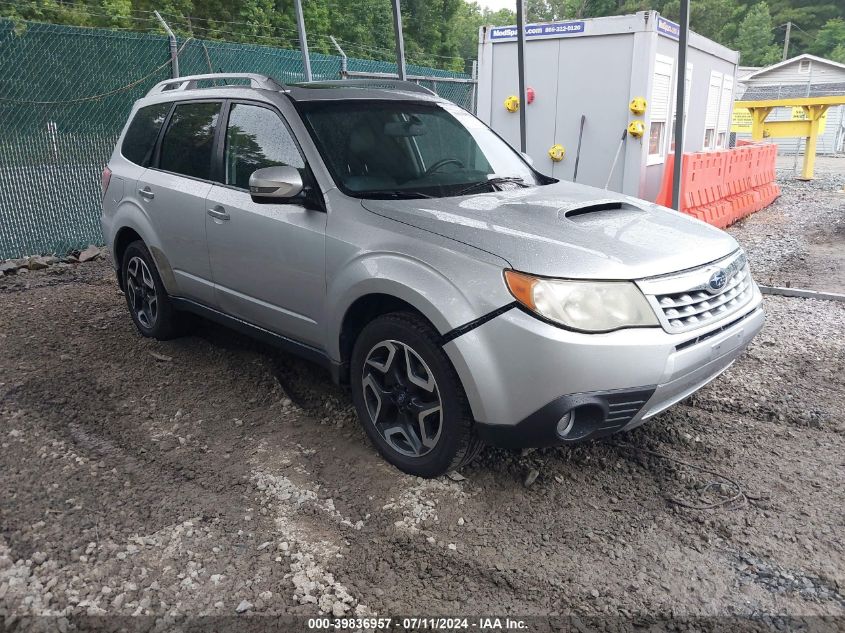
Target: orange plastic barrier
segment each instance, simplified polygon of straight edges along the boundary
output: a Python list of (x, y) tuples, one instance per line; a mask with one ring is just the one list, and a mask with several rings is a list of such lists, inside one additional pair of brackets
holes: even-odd
[[(718, 227), (723, 228), (771, 204), (781, 193), (775, 181), (775, 166), (777, 146), (773, 144), (744, 144), (730, 150), (689, 153), (684, 153), (681, 171), (681, 211)], [(674, 154), (669, 154), (665, 163), (662, 184), (656, 202), (664, 206), (671, 206), (674, 159)]]

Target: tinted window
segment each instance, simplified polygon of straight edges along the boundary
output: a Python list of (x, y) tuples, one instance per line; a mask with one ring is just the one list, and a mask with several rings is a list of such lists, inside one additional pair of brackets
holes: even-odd
[(385, 195), (448, 196), (457, 195), (468, 187), (484, 185), (491, 178), (510, 178), (525, 186), (545, 184), (515, 151), (475, 117), (458, 107), (450, 104), (430, 104), (422, 102), (349, 100), (305, 103), (299, 104), (316, 144), (336, 182), (346, 193), (363, 197)]
[(234, 104), (230, 111), (225, 143), (225, 170), (224, 183), (242, 188), (248, 188), (249, 177), (255, 170), (270, 166), (286, 165), (300, 169), (304, 169), (304, 162), (294, 141), (286, 126), (275, 112), (263, 107), (241, 104)]
[(139, 165), (145, 165), (148, 161), (161, 127), (171, 106), (171, 102), (142, 107), (137, 112), (128, 129), (121, 147), (121, 153), (128, 160)]
[(220, 103), (187, 103), (177, 105), (162, 141), (159, 168), (163, 170), (203, 179), (210, 178), (211, 162), (214, 132), (218, 120)]

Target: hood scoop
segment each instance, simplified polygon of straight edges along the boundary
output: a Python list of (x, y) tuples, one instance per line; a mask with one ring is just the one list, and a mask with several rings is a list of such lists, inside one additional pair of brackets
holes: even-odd
[(623, 217), (628, 219), (632, 219), (636, 216), (647, 212), (636, 206), (623, 201), (615, 200), (605, 200), (584, 205), (580, 205), (560, 210), (558, 217), (568, 219), (572, 221), (580, 223), (595, 220), (605, 220), (611, 218), (618, 219)]

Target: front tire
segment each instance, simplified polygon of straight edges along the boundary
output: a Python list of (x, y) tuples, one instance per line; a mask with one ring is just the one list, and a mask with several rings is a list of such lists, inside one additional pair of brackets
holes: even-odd
[(136, 240), (127, 247), (123, 257), (121, 270), (124, 292), (132, 320), (141, 335), (159, 340), (168, 340), (184, 334), (185, 316), (174, 308), (163, 285), (152, 257), (144, 243)]
[(482, 443), (474, 434), (472, 416), (459, 379), (448, 358), (439, 345), (437, 333), (420, 317), (411, 313), (393, 313), (376, 318), (364, 328), (354, 345), (350, 367), (354, 403), (360, 420), (367, 434), (387, 461), (408, 474), (429, 478), (438, 476), (461, 467), (477, 455)]

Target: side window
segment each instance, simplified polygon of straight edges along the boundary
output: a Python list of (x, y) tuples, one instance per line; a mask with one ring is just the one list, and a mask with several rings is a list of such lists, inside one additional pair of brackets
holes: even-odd
[(717, 144), (716, 129), (718, 124), (719, 114), (720, 98), (722, 93), (723, 75), (719, 72), (715, 71), (711, 71), (705, 115), (705, 127), (704, 150), (716, 150)]
[(236, 103), (231, 106), (226, 133), (224, 159), (224, 183), (244, 189), (248, 189), (249, 177), (254, 171), (265, 167), (281, 165), (304, 169), (305, 163), (287, 127), (277, 114), (265, 107)]
[(730, 120), (733, 101), (732, 97), (733, 85), (733, 76), (725, 75), (723, 80), (717, 132), (717, 146), (723, 149), (727, 147), (728, 134), (730, 125)]
[(184, 103), (176, 106), (162, 141), (160, 153), (159, 168), (166, 171), (203, 179), (209, 179), (210, 175), (214, 133), (219, 117), (220, 103)]
[(647, 164), (655, 164), (664, 162), (666, 130), (669, 119), (670, 103), (670, 97), (672, 93), (672, 82), (674, 67), (674, 59), (663, 55), (657, 55), (655, 61), (651, 97), (649, 102), (650, 120)]
[(121, 153), (128, 160), (138, 165), (145, 166), (149, 160), (161, 127), (172, 104), (168, 102), (139, 108), (124, 137), (121, 147)]

